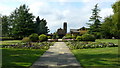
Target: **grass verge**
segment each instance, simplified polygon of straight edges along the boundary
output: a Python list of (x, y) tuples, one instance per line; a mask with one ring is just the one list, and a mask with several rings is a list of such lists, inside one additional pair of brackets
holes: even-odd
[(117, 62), (120, 62), (118, 59), (120, 59), (119, 55), (120, 56), (119, 54), (118, 56), (118, 47), (108, 47), (106, 48), (102, 48), (88, 49), (80, 49), (72, 50), (73, 53), (78, 61), (80, 62), (81, 66), (83, 66), (85, 68), (109, 68), (107, 67), (113, 68), (117, 68), (117, 66), (120, 66), (120, 64)]
[(118, 43), (120, 40), (120, 39), (97, 39), (94, 41), (99, 42), (109, 42), (113, 43), (118, 44)]
[(1, 44), (0, 45), (9, 45), (17, 43), (20, 43), (22, 41), (20, 40), (4, 40), (6, 41), (0, 41), (3, 43)]
[(2, 48), (2, 68), (29, 68), (29, 66), (31, 66), (43, 53), (47, 50), (37, 49), (22, 49), (8, 48)]

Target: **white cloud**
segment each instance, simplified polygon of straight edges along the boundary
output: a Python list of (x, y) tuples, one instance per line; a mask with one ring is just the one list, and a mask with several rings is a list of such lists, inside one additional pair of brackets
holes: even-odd
[[(52, 31), (50, 32), (55, 32), (58, 28), (62, 27), (63, 23), (64, 22), (68, 22), (68, 31), (71, 28), (79, 28), (83, 26), (86, 26), (87, 21), (88, 23), (89, 18), (91, 15), (91, 9), (95, 7), (94, 6), (97, 2), (101, 2), (100, 4), (98, 5), (102, 5), (103, 4), (102, 2), (110, 2), (115, 2), (115, 0), (49, 0), (49, 3), (48, 0), (11, 0), (11, 4), (12, 3), (15, 2), (13, 3), (18, 3), (20, 5), (25, 3), (25, 4), (29, 6), (30, 10), (30, 12), (32, 12), (36, 17), (39, 16), (41, 17), (39, 18), (43, 18), (46, 19), (48, 23), (47, 24), (49, 28)], [(9, 15), (10, 12), (14, 10), (14, 9), (19, 6), (16, 6), (12, 7), (6, 4), (2, 5), (1, 4), (3, 2), (6, 3), (7, 2), (8, 4), (9, 0), (8, 2), (4, 0), (2, 0), (4, 1), (0, 0), (2, 1), (0, 4), (0, 10), (1, 8), (0, 13)], [(100, 14), (103, 17), (107, 16), (111, 14), (112, 14), (112, 8), (107, 8), (109, 7), (104, 8), (100, 7), (102, 8)], [(70, 2), (74, 2), (72, 3), (79, 2), (80, 2), (80, 5), (82, 2), (83, 6), (81, 4), (80, 6), (82, 7), (77, 6), (79, 7), (75, 7), (73, 8), (72, 6), (70, 7), (65, 6)], [(52, 5), (51, 1), (52, 2), (59, 4), (61, 5)], [(62, 9), (60, 8), (61, 6), (62, 8)]]
[(102, 11), (100, 13), (100, 14), (103, 18), (104, 20), (104, 18), (113, 14), (113, 9), (111, 8), (106, 8), (102, 9)]

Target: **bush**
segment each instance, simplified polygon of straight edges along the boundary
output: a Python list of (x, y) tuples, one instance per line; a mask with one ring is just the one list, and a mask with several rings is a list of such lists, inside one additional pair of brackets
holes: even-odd
[(77, 36), (76, 39), (78, 41), (82, 41), (82, 36)]
[(31, 41), (35, 42), (39, 40), (38, 35), (39, 34), (34, 33), (29, 36), (29, 37)]
[(24, 37), (22, 40), (22, 42), (30, 42), (31, 41), (29, 37)]
[(83, 36), (82, 34), (82, 40), (85, 41), (95, 41), (95, 37), (92, 35), (88, 34), (84, 34)]
[(48, 39), (51, 39), (51, 36), (47, 36)]
[(62, 38), (65, 39), (72, 39), (72, 35), (71, 34), (67, 34)]
[(47, 36), (43, 34), (42, 33), (39, 37), (39, 40), (42, 41), (47, 41)]

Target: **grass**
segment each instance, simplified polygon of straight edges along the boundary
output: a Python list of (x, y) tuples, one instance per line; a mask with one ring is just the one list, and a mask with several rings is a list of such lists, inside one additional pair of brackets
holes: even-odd
[(120, 57), (118, 58), (119, 55), (118, 54), (118, 47), (110, 47), (108, 48), (102, 48), (88, 49), (82, 49), (72, 50), (73, 53), (76, 57), (79, 62), (80, 62), (81, 66), (83, 66), (85, 68), (100, 68), (98, 67), (102, 68), (105, 67), (106, 68), (111, 67), (109, 68), (114, 68), (118, 66), (120, 66), (120, 64), (117, 62), (120, 62), (119, 60), (117, 59), (120, 59)]
[(22, 41), (20, 40), (6, 40), (1, 42), (3, 43), (1, 44), (0, 45), (8, 45), (12, 44), (19, 43)]
[(120, 39), (98, 39), (94, 41), (99, 42), (111, 42), (117, 44), (118, 44), (118, 41), (120, 41)]
[(46, 50), (34, 49), (22, 49), (8, 48), (2, 48), (2, 60), (3, 58), (2, 63), (2, 68), (27, 68), (33, 64), (45, 51)]

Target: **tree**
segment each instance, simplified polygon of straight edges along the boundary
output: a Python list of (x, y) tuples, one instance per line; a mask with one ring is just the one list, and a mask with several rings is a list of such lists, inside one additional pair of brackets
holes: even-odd
[(36, 19), (36, 30), (35, 30), (37, 34), (47, 34), (49, 31), (48, 27), (46, 26), (47, 24), (46, 20), (42, 19), (41, 21), (39, 17), (39, 15)]
[(22, 5), (18, 8), (15, 9), (14, 12), (11, 13), (10, 17), (10, 21), (12, 25), (10, 26), (12, 27), (11, 30), (12, 28), (11, 32), (12, 36), (16, 38), (22, 38), (26, 36), (28, 36), (32, 33), (34, 32), (34, 26), (35, 26), (33, 21), (34, 17), (32, 13), (29, 13), (29, 9), (30, 10), (28, 7), (28, 5), (27, 7), (24, 3), (24, 5)]
[(9, 23), (8, 16), (2, 16), (1, 19), (2, 23), (1, 21), (2, 25), (2, 36), (8, 36), (9, 34)]
[(98, 8), (98, 4), (96, 4), (94, 9), (92, 9), (92, 16), (90, 18), (89, 22), (92, 22), (92, 25), (91, 23), (87, 23), (90, 27), (89, 33), (94, 35), (96, 38), (100, 38), (101, 34), (100, 35), (101, 27), (101, 20), (100, 22), (101, 17), (99, 15), (100, 9)]
[(112, 34), (114, 34), (116, 38), (120, 38), (120, 1), (118, 1), (112, 5), (113, 11), (114, 13), (112, 17), (113, 21), (112, 21), (114, 24), (112, 28)]
[(112, 21), (113, 21), (112, 16), (113, 15), (106, 17), (104, 20), (104, 21), (101, 26), (102, 30), (102, 34), (104, 38), (112, 38), (113, 34), (112, 33), (112, 28), (114, 24)]

